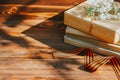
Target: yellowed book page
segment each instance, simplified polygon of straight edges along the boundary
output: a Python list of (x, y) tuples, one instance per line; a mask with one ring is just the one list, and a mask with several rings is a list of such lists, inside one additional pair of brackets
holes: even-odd
[(80, 40), (79, 40), (75, 38), (71, 38), (65, 35), (64, 38), (64, 42), (78, 47), (87, 48), (93, 49), (94, 51), (100, 54), (106, 55), (110, 55), (111, 56), (112, 55), (120, 58), (120, 53), (118, 52), (113, 51), (108, 49), (103, 48), (99, 46), (94, 45), (90, 43)]
[(109, 43), (101, 40), (93, 36), (88, 34), (76, 29), (69, 26), (67, 26), (66, 29), (66, 31), (64, 32), (68, 33), (81, 36), (94, 39), (97, 40), (99, 40), (102, 44), (102, 42), (108, 45), (112, 45), (115, 46), (120, 45), (120, 40), (118, 43), (114, 44)]

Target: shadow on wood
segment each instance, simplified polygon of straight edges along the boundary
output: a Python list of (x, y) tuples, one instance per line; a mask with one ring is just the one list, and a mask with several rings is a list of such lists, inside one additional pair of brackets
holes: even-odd
[(59, 14), (44, 21), (28, 30), (24, 32), (24, 34), (37, 40), (38, 41), (50, 46), (55, 49), (63, 51), (78, 48), (71, 45), (67, 44), (64, 43), (63, 38), (64, 38), (65, 26), (63, 23), (63, 12)]

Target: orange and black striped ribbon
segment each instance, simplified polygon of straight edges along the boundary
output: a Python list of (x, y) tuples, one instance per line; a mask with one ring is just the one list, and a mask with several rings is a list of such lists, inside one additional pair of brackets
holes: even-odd
[(86, 68), (93, 72), (95, 71), (101, 66), (109, 62), (111, 63), (115, 72), (118, 79), (119, 80), (120, 80), (120, 62), (118, 58), (116, 57), (99, 57), (94, 59), (93, 55), (93, 51), (90, 49), (86, 49), (84, 50), (85, 52), (86, 57), (85, 62), (86, 60), (85, 66)]
[(93, 55), (93, 51), (90, 49), (86, 49), (84, 50), (85, 52), (86, 57), (85, 62), (86, 60), (85, 66), (87, 69), (93, 72), (97, 70), (100, 66), (104, 65), (109, 62), (111, 63), (115, 72), (118, 79), (119, 80), (120, 80), (120, 62), (118, 58), (116, 57), (111, 56), (113, 57), (102, 57), (94, 58)]
[[(84, 52), (83, 50), (85, 57), (85, 69), (86, 67), (89, 71), (93, 72), (97, 70), (100, 66), (104, 65), (109, 62), (110, 62), (113, 67), (113, 71), (114, 70), (116, 75), (118, 79), (119, 80), (120, 80), (120, 62), (118, 58), (113, 56), (107, 57), (101, 57), (103, 56), (95, 57), (94, 59), (94, 52), (90, 49), (84, 49)], [(74, 50), (73, 49), (72, 53), (78, 53), (76, 54), (81, 53), (81, 48), (80, 50), (78, 49)]]
[(118, 77), (118, 80), (120, 80), (120, 60), (119, 62), (118, 58), (114, 57), (110, 59), (110, 61), (112, 65), (117, 77)]
[(94, 58), (92, 50), (88, 49), (85, 49), (85, 56), (86, 54), (85, 59), (85, 65), (87, 68), (88, 64), (89, 64), (94, 61), (94, 60), (93, 56)]

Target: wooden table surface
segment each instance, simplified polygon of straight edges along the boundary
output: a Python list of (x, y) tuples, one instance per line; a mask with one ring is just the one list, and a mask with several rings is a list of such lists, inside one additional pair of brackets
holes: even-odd
[[(93, 73), (86, 71), (83, 66), (84, 64), (84, 56), (77, 56), (77, 55), (73, 57), (72, 54), (64, 54), (63, 52), (75, 49), (77, 49), (77, 47), (64, 43), (63, 38), (65, 31), (65, 26), (63, 23), (64, 17), (63, 19), (64, 13), (64, 11), (80, 3), (85, 0), (23, 0), (3, 0), (1, 1), (0, 2), (0, 51), (0, 80), (117, 80), (116, 76), (113, 70), (111, 65), (109, 64), (103, 66), (97, 71)], [(16, 11), (14, 14), (9, 13), (13, 7)], [(62, 53), (64, 58), (58, 58), (60, 57)], [(54, 53), (54, 57), (50, 54), (50, 53)], [(70, 56), (72, 57), (67, 57)]]

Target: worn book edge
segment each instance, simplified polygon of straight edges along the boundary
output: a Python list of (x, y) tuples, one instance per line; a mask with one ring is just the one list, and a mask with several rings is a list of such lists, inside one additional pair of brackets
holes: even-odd
[(103, 47), (92, 44), (85, 41), (79, 40), (75, 38), (72, 38), (66, 35), (64, 37), (64, 42), (75, 46), (84, 48), (88, 48), (92, 49), (96, 52), (103, 55), (110, 55), (111, 56), (112, 55), (120, 58), (120, 53), (116, 51), (111, 50), (104, 48)]

